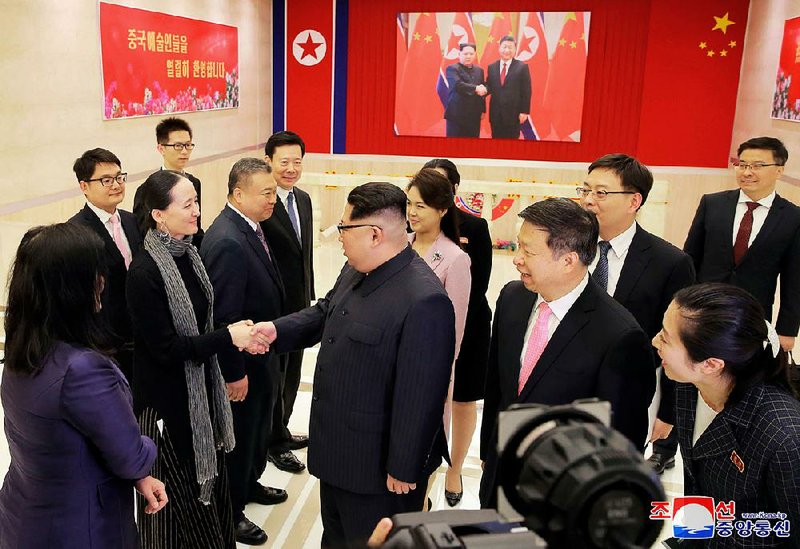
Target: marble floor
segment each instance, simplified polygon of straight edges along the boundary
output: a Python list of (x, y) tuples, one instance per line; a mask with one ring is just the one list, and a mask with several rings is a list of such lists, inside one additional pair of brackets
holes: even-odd
[[(260, 481), (265, 484), (286, 489), (289, 495), (288, 502), (274, 506), (248, 505), (246, 515), (268, 533), (269, 539), (265, 547), (294, 549), (319, 547), (322, 531), (320, 512), (318, 480), (306, 471), (299, 474), (292, 474), (279, 471), (270, 465)], [(332, 285), (344, 261), (338, 241), (332, 237), (324, 238), (316, 248), (314, 260), (317, 290), (324, 294)], [(290, 421), (290, 430), (296, 434), (307, 434), (316, 349), (312, 348), (306, 352), (303, 365), (303, 375), (294, 413)], [(469, 451), (463, 473), (464, 495), (458, 509), (479, 509), (478, 488), (481, 473), (478, 448), (477, 432)], [(489, 289), (489, 303), (493, 305), (500, 290), (505, 283), (516, 278), (516, 272), (512, 264), (512, 256), (505, 252), (496, 251), (494, 257), (493, 271)], [(667, 496), (671, 498), (683, 494), (682, 468), (679, 455), (677, 466), (664, 474), (662, 480)], [(444, 468), (436, 472), (431, 494), (434, 510), (449, 509), (443, 496)], [(0, 441), (0, 473), (7, 470), (10, 459), (4, 435)], [(306, 451), (302, 450), (295, 453), (305, 463)], [(666, 537), (666, 527), (661, 536)], [(248, 547), (239, 543), (238, 548)]]

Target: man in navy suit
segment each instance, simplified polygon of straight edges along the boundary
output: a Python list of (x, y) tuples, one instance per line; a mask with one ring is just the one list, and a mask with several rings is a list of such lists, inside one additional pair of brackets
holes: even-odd
[[(589, 268), (596, 283), (625, 307), (634, 317), (651, 340), (661, 330), (664, 314), (676, 291), (695, 282), (694, 264), (689, 256), (671, 244), (643, 229), (636, 221), (637, 212), (645, 203), (653, 184), (653, 177), (649, 169), (634, 158), (623, 154), (608, 154), (590, 164), (583, 186), (578, 188), (582, 206), (596, 215), (599, 223), (599, 253)], [(649, 461), (659, 475), (666, 468), (674, 467), (677, 448), (677, 434), (672, 428), (675, 422), (674, 382), (668, 379), (661, 371), (661, 396), (657, 416), (650, 438), (655, 444)], [(655, 364), (659, 365), (660, 361), (653, 350)]]
[(599, 231), (596, 217), (568, 199), (554, 198), (535, 203), (520, 212), (523, 222), (518, 236), (519, 248), (513, 261), (521, 278), (506, 285), (498, 298), (492, 332), (481, 435), (481, 458), (485, 463), (480, 493), (482, 506), (494, 507), (497, 466), (497, 424), (499, 413), (515, 403), (533, 403), (549, 405), (567, 404), (579, 399), (596, 397), (611, 404), (611, 426), (626, 436), (640, 449), (644, 447), (648, 429), (648, 408), (655, 390), (656, 381), (650, 341), (629, 311), (612, 298), (589, 276), (588, 268), (595, 256)]
[[(216, 323), (223, 326), (242, 319), (249, 319), (255, 322), (272, 320), (280, 316), (283, 307), (284, 293), (282, 281), (274, 262), (274, 257), (258, 223), (272, 215), (276, 200), (276, 186), (265, 161), (254, 158), (243, 158), (235, 163), (230, 172), (228, 183), (228, 202), (206, 233), (200, 252), (214, 290), (214, 315)], [(265, 543), (268, 537), (263, 530), (244, 516), (244, 507), (249, 501), (269, 506), (284, 501), (288, 498), (284, 490), (263, 486), (257, 482), (265, 470), (274, 408), (280, 386), (279, 360), (275, 354), (253, 355), (239, 353), (233, 346), (230, 351), (218, 355), (220, 367), (227, 386), (232, 409), (236, 446), (226, 459), (237, 542), (253, 545)]]
[(142, 245), (142, 240), (134, 215), (117, 207), (124, 199), (125, 195), (127, 174), (122, 172), (121, 163), (117, 156), (105, 149), (97, 148), (85, 152), (74, 162), (73, 169), (87, 201), (85, 207), (71, 218), (68, 222), (86, 226), (98, 234), (104, 242), (108, 270), (101, 298), (101, 313), (116, 336), (117, 350), (114, 357), (127, 380), (132, 381), (133, 355), (133, 336), (127, 309), (125, 286), (127, 270), (133, 256)]
[(526, 121), (530, 111), (531, 93), (531, 78), (528, 66), (524, 63), (514, 58), (516, 51), (516, 43), (514, 38), (510, 36), (501, 37), (499, 48), (500, 59), (489, 66), (486, 86), (491, 97), (489, 115), (493, 138), (519, 138), (520, 132), (520, 125)]
[(778, 195), (775, 190), (778, 178), (783, 174), (789, 151), (780, 140), (770, 137), (758, 137), (743, 142), (737, 149), (738, 158), (734, 162), (736, 181), (740, 189), (709, 194), (702, 197), (683, 249), (694, 259), (699, 282), (725, 282), (741, 287), (758, 299), (765, 311), (766, 319), (771, 321), (778, 277), (780, 276), (780, 309), (774, 324), (783, 349), (787, 351), (793, 349), (800, 324), (800, 208)]
[(461, 43), (459, 47), (459, 62), (448, 66), (446, 72), (448, 87), (448, 101), (444, 116), (446, 120), (446, 137), (479, 137), (481, 118), (486, 109), (485, 104), (485, 97), (487, 90), (484, 84), (484, 73), (482, 68), (474, 64), (476, 52), (476, 45), (471, 43)]
[(398, 513), (422, 510), (428, 477), (448, 451), (433, 444), (441, 439), (442, 417), (454, 355), (455, 321), (453, 306), (436, 275), (409, 246), (406, 234), (406, 195), (400, 188), (387, 183), (367, 183), (350, 191), (339, 230), (347, 262), (331, 291), (313, 306), (257, 328), (273, 342), (272, 349), (284, 352), (321, 343), (313, 384), (308, 461), (309, 471), (319, 478), (323, 529), (323, 547), (365, 543), (378, 519)]

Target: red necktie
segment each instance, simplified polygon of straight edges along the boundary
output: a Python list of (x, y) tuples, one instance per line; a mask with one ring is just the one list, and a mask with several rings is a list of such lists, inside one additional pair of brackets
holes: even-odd
[(518, 394), (521, 393), (532, 372), (543, 352), (548, 342), (548, 327), (549, 321), (552, 311), (546, 302), (542, 301), (538, 306), (538, 315), (534, 326), (529, 337), (526, 351), (520, 372), (518, 384)]
[(507, 72), (507, 65), (506, 63), (502, 63), (502, 67), (501, 71), (500, 76), (501, 85), (504, 85), (505, 80)]
[(747, 251), (752, 230), (753, 220), (753, 211), (760, 205), (756, 202), (746, 202), (747, 209), (741, 221), (736, 237), (734, 245), (734, 259), (735, 265), (739, 264)]

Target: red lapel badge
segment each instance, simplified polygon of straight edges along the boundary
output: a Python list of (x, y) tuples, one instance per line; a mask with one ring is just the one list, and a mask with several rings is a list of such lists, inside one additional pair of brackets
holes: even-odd
[(736, 466), (740, 473), (743, 473), (745, 468), (744, 462), (736, 452), (734, 449), (731, 454), (730, 459), (732, 463)]

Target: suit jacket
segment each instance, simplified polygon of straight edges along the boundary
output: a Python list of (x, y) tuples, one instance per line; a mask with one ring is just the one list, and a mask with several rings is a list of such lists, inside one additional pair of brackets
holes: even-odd
[(771, 320), (777, 280), (779, 275), (781, 279), (780, 309), (775, 326), (779, 335), (796, 336), (800, 327), (800, 209), (777, 194), (761, 229), (738, 266), (733, 263), (733, 225), (739, 189), (706, 195), (702, 197), (683, 249), (693, 258), (700, 282), (725, 282), (741, 287), (757, 298), (764, 308), (767, 320)]
[[(786, 513), (792, 528), (790, 539), (784, 541), (785, 546), (800, 547), (800, 540), (795, 531), (795, 525), (800, 523), (800, 466), (796, 457), (800, 454), (800, 402), (784, 391), (770, 385), (759, 384), (749, 389), (740, 401), (726, 406), (711, 423), (694, 445), (692, 444), (698, 392), (693, 385), (679, 383), (676, 388), (677, 420), (676, 428), (684, 465), (684, 494), (712, 496), (716, 501), (735, 501), (737, 518), (743, 513), (774, 512)], [(741, 547), (742, 539), (735, 536), (728, 538), (714, 537), (709, 547)], [(758, 547), (777, 547), (781, 539), (772, 534), (767, 538), (754, 538), (759, 541)], [(734, 451), (743, 464), (743, 471), (735, 464)]]
[(312, 206), (310, 196), (296, 186), (293, 189), (298, 212), (302, 243), (299, 242), (285, 207), (279, 197), (272, 216), (260, 224), (269, 242), (284, 284), (286, 296), (284, 314), (298, 311), (308, 306), (315, 297), (313, 265), (313, 237)]
[(476, 94), (475, 90), (478, 85), (484, 84), (484, 73), (482, 68), (476, 65), (467, 67), (458, 62), (447, 67), (446, 74), (448, 85), (448, 101), (444, 116), (445, 119), (479, 119), (481, 114), (486, 111), (485, 98)]
[(109, 547), (133, 549), (139, 547), (134, 517), (133, 482), (147, 476), (156, 459), (156, 449), (152, 440), (141, 435), (133, 412), (130, 390), (124, 377), (110, 359), (90, 350), (59, 342), (47, 358), (40, 373), (35, 376), (23, 376), (4, 370), (1, 389), (5, 421), (5, 432), (11, 456), (11, 464), (0, 492), (0, 546), (4, 549), (25, 549)]
[[(101, 298), (102, 309), (101, 314), (105, 316), (111, 329), (120, 339), (120, 344), (131, 343), (133, 338), (130, 320), (127, 309), (126, 292), (126, 284), (127, 270), (122, 256), (107, 229), (93, 211), (87, 205), (70, 219), (69, 223), (83, 225), (95, 231), (103, 240), (107, 259), (108, 272)], [(142, 245), (142, 238), (138, 229), (135, 217), (132, 213), (117, 209), (120, 215), (121, 225), (129, 244), (132, 257), (136, 254)]]
[(517, 59), (512, 59), (508, 67), (505, 83), (501, 85), (500, 76), (500, 60), (489, 65), (486, 85), (491, 96), (489, 118), (494, 131), (494, 127), (508, 127), (519, 126), (519, 113), (529, 113), (531, 98), (531, 78), (528, 66)]
[[(270, 321), (279, 317), (284, 307), (284, 289), (282, 281), (273, 259), (269, 258), (255, 232), (245, 219), (230, 207), (226, 205), (207, 231), (200, 253), (214, 289), (214, 320), (216, 325), (223, 326), (245, 319), (255, 322)], [(221, 371), (227, 382), (240, 380), (253, 368), (263, 369), (274, 353), (263, 355), (252, 355), (240, 352), (232, 346), (218, 354)]]
[[(662, 328), (664, 314), (675, 293), (679, 290), (695, 283), (695, 274), (694, 265), (690, 257), (668, 242), (646, 231), (642, 227), (637, 225), (636, 231), (628, 251), (613, 297), (630, 312), (651, 340)], [(657, 417), (666, 423), (674, 424), (674, 382), (662, 375), (662, 397)], [(653, 359), (657, 365), (661, 363), (653, 347)]]
[(346, 265), (330, 292), (314, 306), (276, 321), (277, 339), (273, 346), (279, 352), (289, 352), (321, 342), (314, 379), (310, 424), (308, 460), (309, 471), (326, 483), (359, 494), (385, 494), (387, 473), (404, 482), (423, 482), (438, 464), (430, 459), (447, 455), (433, 446), (442, 425), (442, 417), (454, 353), (455, 323), (453, 307), (440, 282), (428, 266), (409, 246), (366, 276)]
[(648, 408), (655, 390), (655, 373), (650, 342), (631, 314), (590, 279), (586, 287), (557, 327), (522, 391), (518, 396), (520, 358), (530, 317), (537, 298), (536, 294), (526, 289), (520, 281), (512, 281), (504, 287), (498, 298), (493, 326), (481, 434), (481, 458), (487, 462), (481, 489), (483, 502), (487, 501), (493, 485), (496, 463), (497, 420), (499, 413), (513, 403), (534, 403), (550, 405), (568, 404), (578, 399), (595, 397), (610, 402), (612, 411), (611, 426), (626, 436), (640, 449), (644, 447), (648, 429)]

